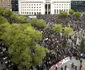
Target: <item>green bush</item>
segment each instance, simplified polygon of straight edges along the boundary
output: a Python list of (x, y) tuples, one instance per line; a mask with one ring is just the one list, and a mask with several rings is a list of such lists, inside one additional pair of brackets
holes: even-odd
[(45, 27), (46, 25), (46, 24), (43, 20), (39, 19), (39, 20), (35, 18), (36, 19), (31, 20), (31, 25), (34, 26), (41, 27)]
[(74, 12), (71, 8), (69, 11), (69, 14), (73, 15), (74, 13)]
[(69, 27), (65, 27), (64, 30), (64, 34), (67, 35), (71, 35), (75, 32), (73, 32), (73, 28)]
[(62, 25), (61, 24), (57, 24), (51, 28), (53, 29), (52, 30), (56, 32), (57, 33), (61, 33), (62, 31)]
[(74, 15), (76, 18), (80, 18), (81, 17), (81, 13), (79, 12), (75, 12)]
[(63, 17), (67, 17), (68, 15), (68, 13), (63, 11), (60, 11), (60, 16)]

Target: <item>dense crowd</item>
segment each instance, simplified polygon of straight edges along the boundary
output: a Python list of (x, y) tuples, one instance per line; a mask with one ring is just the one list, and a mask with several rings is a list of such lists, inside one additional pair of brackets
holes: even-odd
[[(42, 32), (43, 36), (42, 40), (40, 41), (40, 45), (45, 47), (49, 49), (50, 51), (47, 53), (45, 58), (43, 59), (42, 64), (41, 64), (38, 66), (36, 66), (37, 70), (42, 70), (46, 69), (49, 70), (50, 67), (58, 62), (64, 58), (68, 56), (72, 56), (73, 53), (78, 52), (76, 49), (78, 48), (77, 40), (78, 32), (82, 30), (84, 31), (82, 33), (84, 37), (85, 29), (85, 20), (82, 20), (82, 18), (78, 19), (74, 18), (76, 17), (70, 16), (69, 16), (65, 18), (61, 18), (60, 16), (52, 15), (40, 15), (36, 18), (42, 19), (47, 23), (47, 27), (45, 28), (37, 29), (40, 30)], [(62, 44), (64, 38), (64, 34), (63, 33), (57, 34), (53, 31), (52, 32), (52, 27), (54, 24), (58, 24), (56, 23), (60, 23), (64, 26), (71, 26), (74, 30), (75, 34), (74, 35), (70, 37), (66, 37), (66, 39), (68, 43), (69, 48), (64, 48)], [(10, 70), (12, 70), (11, 68), (15, 69), (13, 68), (17, 67), (9, 60), (11, 59), (7, 57), (8, 53), (7, 49), (2, 43), (0, 46), (0, 56), (1, 64), (5, 64), (6, 66), (4, 68), (10, 68)], [(33, 66), (32, 68), (31, 66), (29, 70), (33, 70)], [(2, 69), (4, 70), (6, 69)], [(17, 70), (16, 68), (15, 70)], [(79, 53), (78, 54), (79, 56)]]
[[(1, 62), (0, 66), (1, 65), (3, 69), (1, 70), (10, 70), (8, 69), (13, 70), (15, 69), (16, 70), (16, 66), (13, 64), (8, 56), (9, 56), (8, 48), (4, 45), (2, 41), (0, 39), (0, 64)], [(1, 69), (1, 68), (0, 67), (0, 69)]]
[[(42, 29), (44, 30), (37, 29), (40, 30), (43, 34), (43, 38), (41, 42), (41, 45), (47, 48), (53, 52), (49, 52), (44, 60), (44, 66), (45, 64), (47, 68), (50, 68), (53, 64), (57, 64), (56, 63), (64, 58), (69, 55), (71, 57), (73, 55), (77, 55), (75, 56), (80, 57), (79, 47), (77, 47), (81, 44), (79, 44), (80, 42), (79, 41), (81, 40), (77, 40), (80, 38), (78, 38), (79, 36), (79, 32), (81, 32), (82, 36), (85, 36), (85, 26), (84, 28), (85, 24), (85, 20), (81, 18), (79, 19), (74, 18), (76, 17), (70, 16), (63, 18), (59, 17), (61, 16), (51, 15), (42, 15), (40, 16), (39, 14), (38, 18), (43, 19), (47, 24), (47, 28)], [(66, 38), (68, 45), (66, 45), (70, 48), (63, 48), (62, 41), (63, 43), (64, 34), (63, 33), (57, 34), (56, 33), (52, 31), (52, 27), (54, 24), (58, 24), (56, 23), (60, 23), (64, 26), (69, 26), (73, 28), (74, 30), (74, 35), (69, 37), (67, 37), (67, 40)]]

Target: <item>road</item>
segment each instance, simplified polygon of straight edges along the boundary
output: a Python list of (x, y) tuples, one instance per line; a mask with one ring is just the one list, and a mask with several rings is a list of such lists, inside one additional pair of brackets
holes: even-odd
[[(63, 67), (64, 68), (66, 64), (67, 66), (67, 70), (74, 70), (76, 69), (72, 69), (71, 66), (71, 65), (73, 61), (75, 66), (76, 65), (77, 66), (77, 70), (79, 70), (80, 62), (80, 60), (76, 60), (73, 56), (72, 59), (66, 63), (62, 65), (62, 66), (58, 68), (58, 70), (62, 70), (59, 68)], [(82, 59), (82, 69), (80, 70), (85, 70), (85, 59)], [(63, 70), (64, 70), (64, 69), (63, 68)]]

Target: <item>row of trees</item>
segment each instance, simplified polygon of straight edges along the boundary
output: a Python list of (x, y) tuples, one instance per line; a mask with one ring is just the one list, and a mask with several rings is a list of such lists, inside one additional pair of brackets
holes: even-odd
[[(77, 19), (81, 17), (81, 13), (79, 12), (74, 12), (74, 11), (70, 9), (69, 12), (70, 15), (72, 15), (77, 18)], [(61, 11), (60, 14), (61, 17), (67, 17), (68, 15), (68, 13), (63, 11)]]
[[(43, 47), (38, 44), (39, 42), (42, 38), (42, 33), (40, 31), (36, 30), (32, 27), (30, 23), (18, 24), (11, 24), (8, 22), (8, 18), (7, 20), (6, 18), (7, 13), (4, 17), (3, 12), (1, 14), (1, 10), (0, 12), (0, 39), (4, 41), (4, 44), (7, 46), (8, 50), (10, 59), (11, 58), (10, 60), (15, 64), (16, 64), (19, 70), (23, 70), (23, 66), (24, 67), (27, 69), (29, 69), (29, 67), (34, 66), (35, 66), (39, 65), (42, 61), (42, 59), (46, 56), (46, 52), (48, 52), (48, 49), (47, 49)], [(38, 24), (40, 21), (43, 25), (43, 21), (42, 20), (38, 20)], [(12, 14), (11, 16), (14, 15), (16, 14)], [(7, 16), (7, 17), (11, 17), (9, 16)], [(17, 18), (16, 15), (15, 18)], [(22, 20), (21, 18), (20, 22)], [(23, 17), (22, 15), (21, 17)]]
[(54, 25), (52, 29), (57, 33), (58, 33), (58, 34), (63, 32), (65, 35), (72, 35), (73, 33), (73, 28), (69, 27), (65, 27), (64, 29), (64, 26), (63, 28), (61, 24), (57, 24), (55, 25)]
[(5, 10), (0, 8), (0, 15), (1, 15), (7, 19), (10, 23), (15, 23), (13, 22), (18, 23), (16, 22), (20, 23), (18, 22), (23, 23), (27, 23), (28, 22), (28, 18), (27, 17), (16, 14), (15, 15), (12, 11), (8, 10)]

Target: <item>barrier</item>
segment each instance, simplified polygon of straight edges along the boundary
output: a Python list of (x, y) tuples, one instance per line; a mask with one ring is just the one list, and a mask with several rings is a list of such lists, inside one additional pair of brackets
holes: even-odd
[(58, 64), (53, 65), (49, 70), (55, 70), (57, 68), (55, 67), (60, 67), (61, 66), (65, 63), (71, 60), (69, 59), (71, 58), (67, 57), (65, 58), (57, 63)]

